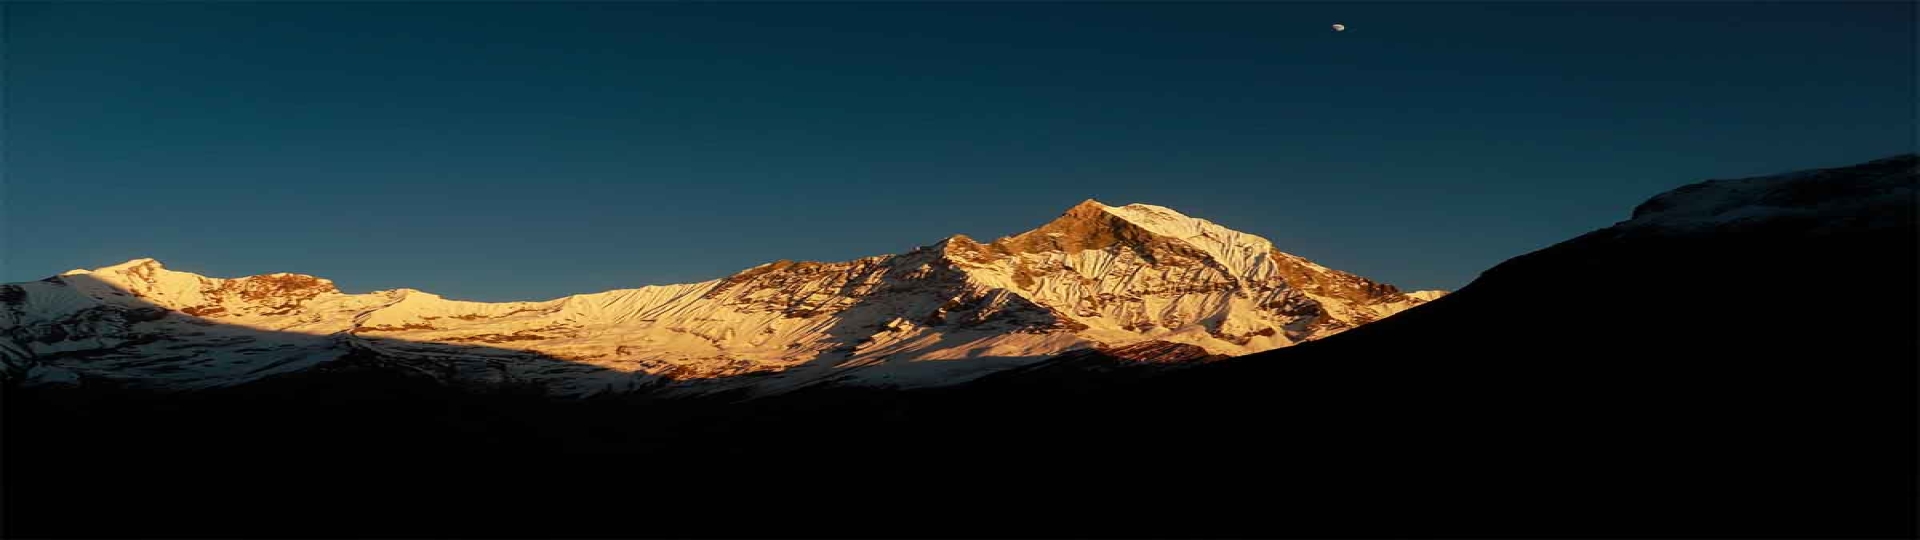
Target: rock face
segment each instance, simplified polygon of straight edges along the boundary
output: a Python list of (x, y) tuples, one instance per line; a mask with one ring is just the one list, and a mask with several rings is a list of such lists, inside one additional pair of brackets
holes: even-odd
[(560, 395), (661, 388), (696, 392), (745, 386), (771, 392), (824, 381), (906, 387), (952, 384), (1081, 349), (1114, 349), (1147, 342), (1182, 345), (1180, 357), (1247, 354), (1325, 337), (1432, 300), (1438, 291), (1409, 293), (1278, 251), (1267, 240), (1152, 205), (1107, 206), (1089, 199), (1035, 230), (984, 244), (959, 235), (910, 252), (835, 263), (777, 261), (708, 282), (617, 290), (536, 302), (483, 303), (451, 300), (409, 288), (348, 295), (323, 278), (283, 273), (224, 280), (169, 270), (149, 258), (0, 288), (0, 325), (8, 377), (33, 382), (60, 382), (92, 377), (166, 389), (220, 386), (306, 369), (358, 350), (392, 365), (453, 382), (536, 383)]

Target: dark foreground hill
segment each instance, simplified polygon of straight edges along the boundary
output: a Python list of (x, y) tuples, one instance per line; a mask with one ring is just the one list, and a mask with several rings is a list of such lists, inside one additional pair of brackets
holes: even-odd
[[(1629, 221), (1506, 262), (1452, 296), (1322, 341), (1184, 370), (1145, 366), (1046, 370), (929, 391), (819, 390), (751, 401), (630, 399), (568, 402), (506, 392), (475, 394), (378, 370), (339, 369), (225, 390), (164, 398), (128, 392), (8, 389), (6, 408), (6, 533), (10, 536), (776, 536), (1362, 536), (1910, 537), (1916, 532), (1915, 157), (1904, 156), (1851, 167), (1689, 186), (1644, 203)], [(1571, 287), (1582, 291), (1579, 302), (1552, 296)]]

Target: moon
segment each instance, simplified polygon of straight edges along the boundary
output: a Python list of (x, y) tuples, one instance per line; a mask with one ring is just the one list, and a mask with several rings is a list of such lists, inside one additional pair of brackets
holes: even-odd
[(1346, 26), (1344, 24), (1340, 24), (1336, 23), (1331, 26), (1333, 30), (1337, 32), (1341, 32), (1346, 30)]

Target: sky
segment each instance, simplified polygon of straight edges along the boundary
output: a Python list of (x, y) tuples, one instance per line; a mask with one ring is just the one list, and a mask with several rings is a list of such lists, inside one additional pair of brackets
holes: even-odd
[(1624, 219), (1638, 202), (1689, 182), (1849, 164), (1913, 150), (1915, 132), (1915, 7), (1909, 3), (885, 3), (4, 3), (0, 278), (18, 282), (150, 256), (175, 269), (223, 277), (286, 271), (329, 277), (347, 292), (410, 287), (466, 300), (528, 300), (652, 284), (705, 281), (775, 259), (834, 261), (904, 251), (959, 233), (986, 240), (1038, 227), (1084, 199), (1162, 205), (1272, 240), (1280, 250), (1408, 289), (1456, 289), (1498, 262)]

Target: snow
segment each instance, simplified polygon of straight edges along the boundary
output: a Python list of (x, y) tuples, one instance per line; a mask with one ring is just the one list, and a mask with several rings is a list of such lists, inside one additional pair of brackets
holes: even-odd
[[(1640, 206), (1629, 220), (1618, 224), (1617, 229), (1628, 233), (1659, 232), (1678, 233), (1700, 233), (1731, 226), (1788, 219), (1892, 219), (1875, 208), (1910, 208), (1916, 192), (1912, 154), (1847, 167), (1809, 170), (1751, 178), (1715, 180), (1693, 184), (1658, 195)], [(1835, 196), (1834, 189), (1846, 189), (1846, 196)]]
[(1430, 301), (1435, 300), (1446, 294), (1446, 291), (1436, 290), (1422, 290), (1405, 293), (1407, 297), (1418, 300), (1425, 301)]
[(1265, 238), (1232, 230), (1204, 219), (1190, 217), (1166, 207), (1136, 203), (1118, 207), (1102, 205), (1104, 209), (1156, 234), (1182, 240), (1207, 252), (1215, 260), (1225, 265), (1237, 276), (1249, 279), (1260, 279), (1267, 276), (1251, 273), (1266, 269), (1267, 255), (1274, 250), (1273, 244)]
[(23, 384), (34, 385), (77, 385), (80, 381), (80, 375), (73, 370), (45, 365), (34, 365), (27, 370), (23, 379)]
[[(695, 393), (744, 385), (762, 393), (831, 382), (906, 387), (951, 384), (1081, 349), (1157, 340), (1196, 345), (1214, 353), (1245, 354), (1317, 339), (1440, 296), (1436, 290), (1400, 296), (1334, 297), (1303, 290), (1281, 277), (1283, 263), (1330, 284), (1358, 279), (1277, 251), (1268, 240), (1150, 204), (1090, 204), (1173, 244), (1192, 247), (1177, 257), (1147, 257), (1127, 245), (1011, 253), (958, 236), (912, 252), (833, 263), (768, 262), (724, 279), (614, 290), (525, 303), (457, 301), (411, 288), (348, 294), (321, 278), (284, 272), (227, 280), (174, 271), (149, 258), (63, 275), (61, 283), (25, 282), (21, 313), (0, 312), (0, 329), (12, 329), (16, 347), (0, 347), (7, 364), (120, 379), (161, 388), (199, 388), (234, 384), (312, 368), (357, 349), (373, 351), (408, 368), (461, 383), (534, 382), (566, 396), (631, 390), (673, 379), (672, 391)], [(1319, 305), (1323, 315), (1284, 312), (1279, 305)], [(165, 308), (167, 316), (149, 320), (127, 315), (145, 308)]]

